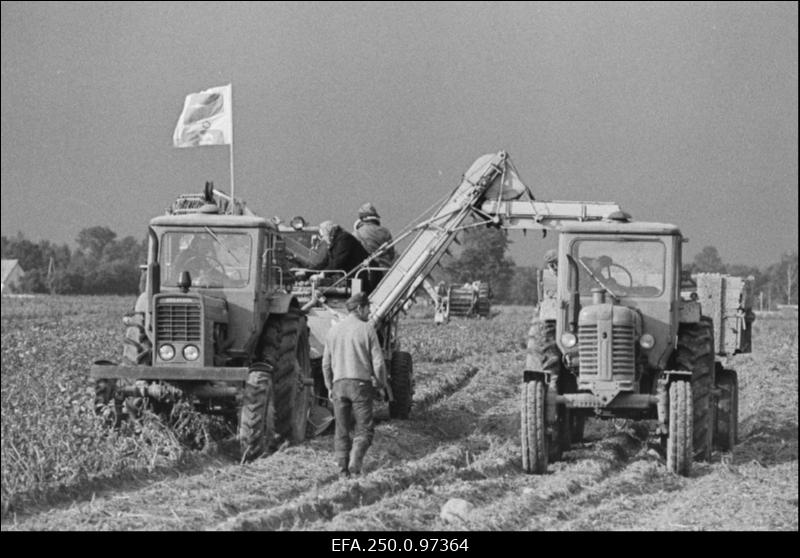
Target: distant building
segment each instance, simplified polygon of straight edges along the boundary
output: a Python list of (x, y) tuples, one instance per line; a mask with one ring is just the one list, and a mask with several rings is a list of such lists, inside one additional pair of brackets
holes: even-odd
[(20, 266), (17, 259), (2, 259), (2, 293), (13, 292), (19, 290), (21, 280), (24, 275), (24, 272)]

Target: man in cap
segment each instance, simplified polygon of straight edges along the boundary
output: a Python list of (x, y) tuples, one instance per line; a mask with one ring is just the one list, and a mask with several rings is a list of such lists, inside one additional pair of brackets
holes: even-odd
[(360, 474), (364, 457), (374, 438), (373, 403), (377, 389), (379, 393), (386, 388), (386, 369), (379, 340), (373, 327), (368, 322), (370, 307), (369, 299), (363, 292), (352, 296), (346, 304), (349, 315), (329, 330), (325, 343), (322, 364), (324, 380), (334, 406), (335, 428), (334, 448), (341, 478)]
[[(376, 253), (382, 246), (386, 246), (371, 262), (370, 267), (389, 268), (395, 260), (395, 248), (391, 244), (393, 239), (389, 230), (381, 225), (379, 215), (373, 204), (366, 202), (358, 210), (358, 219), (354, 225), (354, 235), (361, 243), (370, 255)], [(386, 272), (382, 270), (370, 270), (370, 283), (373, 287), (377, 285)]]

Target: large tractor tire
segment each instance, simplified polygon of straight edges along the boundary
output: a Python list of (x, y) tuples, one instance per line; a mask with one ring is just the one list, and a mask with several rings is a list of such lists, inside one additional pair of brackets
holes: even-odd
[(151, 363), (152, 345), (145, 331), (145, 318), (144, 313), (138, 312), (124, 318), (123, 322), (127, 326), (123, 340), (123, 360), (125, 364), (132, 365), (141, 365)]
[(242, 404), (239, 415), (238, 428), (238, 438), (240, 446), (242, 462), (251, 460), (260, 456), (268, 450), (273, 439), (275, 428), (275, 411), (272, 373), (262, 369), (253, 368), (250, 372), (244, 387)]
[(309, 433), (314, 433), (309, 428), (309, 417), (312, 401), (312, 377), (309, 338), (309, 331), (304, 315), (300, 322), (300, 331), (297, 346), (295, 366), (295, 383), (294, 404), (292, 410), (290, 439), (292, 443), (301, 443)]
[(523, 468), (526, 473), (533, 474), (545, 474), (547, 469), (549, 454), (549, 447), (545, 418), (545, 401), (547, 389), (545, 383), (540, 379), (522, 383), (521, 418), (521, 439)]
[[(542, 435), (546, 438), (544, 449), (537, 447), (539, 434), (531, 421), (539, 421), (538, 416), (530, 413), (538, 413), (537, 401), (538, 395), (530, 390), (538, 390), (530, 385), (539, 382), (543, 386), (542, 405), (546, 403), (544, 399), (548, 391), (543, 379), (537, 379), (524, 385), (522, 410), (523, 416), (523, 444), (523, 455), (528, 454), (523, 460), (529, 462), (531, 466), (524, 466), (527, 473), (545, 473), (547, 460), (552, 461), (560, 459), (563, 452), (570, 448), (570, 414), (566, 408), (558, 408), (556, 422), (548, 428), (546, 424)], [(544, 320), (534, 317), (528, 335), (526, 370), (545, 373), (558, 379), (556, 383), (561, 394), (566, 378), (566, 373), (562, 364), (562, 354), (556, 343), (556, 324), (554, 320)], [(541, 460), (542, 451), (546, 457), (543, 466)], [(527, 420), (528, 427), (524, 424)], [(554, 393), (549, 396), (558, 395)]]
[(735, 371), (727, 369), (720, 369), (716, 376), (716, 386), (720, 394), (716, 401), (716, 426), (714, 434), (714, 446), (722, 451), (731, 451), (737, 442), (738, 428), (738, 379)]
[(693, 457), (693, 410), (692, 383), (684, 380), (678, 380), (671, 383), (669, 387), (669, 417), (666, 453), (668, 470), (687, 477), (690, 473)]
[(691, 389), (693, 396), (693, 439), (694, 455), (696, 459), (706, 461), (710, 460), (713, 442), (713, 419), (714, 411), (711, 406), (711, 392), (714, 379), (715, 364), (713, 324), (710, 318), (703, 316), (699, 323), (683, 324), (679, 327), (677, 349), (675, 355), (675, 367), (679, 370), (691, 371)]
[(261, 360), (271, 368), (272, 385), (275, 413), (275, 433), (290, 440), (299, 432), (301, 422), (303, 431), (308, 415), (307, 410), (301, 409), (297, 406), (307, 406), (304, 399), (308, 392), (299, 388), (310, 374), (310, 357), (308, 357), (308, 338), (305, 334), (306, 327), (305, 318), (300, 308), (293, 304), (285, 314), (271, 314), (265, 324), (260, 351)]
[(393, 399), (389, 404), (389, 412), (390, 418), (407, 419), (410, 414), (413, 397), (413, 368), (412, 357), (408, 352), (397, 351), (392, 354), (389, 383), (392, 391)]

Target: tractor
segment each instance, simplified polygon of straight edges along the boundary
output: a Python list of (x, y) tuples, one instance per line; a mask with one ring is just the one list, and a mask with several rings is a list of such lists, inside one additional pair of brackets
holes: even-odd
[(682, 475), (689, 475), (693, 460), (709, 460), (713, 446), (729, 451), (735, 442), (738, 404), (736, 372), (725, 367), (723, 359), (737, 353), (750, 351), (750, 331), (753, 318), (747, 281), (720, 275), (700, 275), (693, 290), (682, 293), (682, 246), (686, 240), (675, 225), (634, 221), (620, 210), (599, 221), (564, 222), (559, 229), (557, 268), (540, 270), (539, 303), (528, 334), (528, 352), (523, 377), (521, 404), (521, 436), (524, 470), (539, 475), (573, 443), (581, 442), (587, 417), (656, 420), (655, 432), (665, 452), (668, 469)]
[(242, 460), (256, 459), (282, 438), (297, 442), (306, 438), (313, 385), (307, 320), (296, 297), (284, 289), (282, 273), (274, 260), (280, 232), (274, 223), (253, 214), (244, 204), (207, 184), (203, 193), (181, 195), (163, 215), (151, 219), (148, 229), (149, 245), (143, 292), (138, 296), (133, 312), (122, 320), (126, 323), (122, 362), (96, 361), (90, 373), (95, 382), (95, 409), (115, 424), (127, 417), (138, 417), (145, 407), (164, 415), (179, 401), (186, 400), (198, 411), (223, 416), (235, 425)]

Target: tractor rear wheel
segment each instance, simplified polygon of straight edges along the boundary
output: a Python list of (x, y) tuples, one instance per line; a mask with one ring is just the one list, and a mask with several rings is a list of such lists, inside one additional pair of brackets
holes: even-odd
[(692, 387), (690, 381), (680, 380), (671, 383), (669, 387), (669, 420), (666, 453), (668, 470), (681, 475), (688, 476), (691, 470), (693, 455), (693, 410)]
[(389, 383), (393, 396), (393, 400), (389, 404), (389, 412), (390, 418), (406, 419), (409, 417), (413, 398), (413, 364), (411, 354), (401, 351), (395, 351), (392, 356)]
[(700, 322), (696, 323), (682, 324), (678, 333), (678, 342), (675, 358), (676, 369), (681, 370), (692, 371), (691, 388), (693, 395), (693, 444), (696, 459), (707, 461), (710, 459), (713, 442), (713, 410), (711, 406), (711, 391), (714, 379), (715, 364), (714, 347), (714, 335), (713, 324), (710, 318), (702, 316)]
[(309, 424), (308, 420), (310, 411), (312, 394), (311, 384), (313, 380), (311, 374), (311, 364), (308, 327), (304, 316), (300, 322), (300, 333), (297, 344), (296, 359), (294, 404), (292, 408), (291, 427), (291, 443), (299, 443), (306, 439)]
[(243, 392), (243, 400), (239, 415), (238, 434), (242, 462), (249, 461), (258, 457), (267, 451), (274, 437), (275, 411), (272, 373), (259, 369), (253, 369), (249, 373)]
[(548, 445), (545, 417), (546, 384), (540, 379), (522, 383), (521, 418), (521, 437), (523, 469), (526, 473), (541, 474), (546, 473), (548, 461)]
[(285, 314), (270, 314), (265, 325), (260, 352), (261, 360), (272, 368), (272, 384), (275, 413), (275, 432), (285, 438), (292, 439), (300, 428), (300, 422), (304, 431), (308, 413), (297, 407), (304, 405), (304, 396), (308, 391), (299, 387), (310, 374), (310, 361), (308, 343), (308, 338), (305, 334), (306, 325), (303, 313), (296, 305), (292, 305)]
[(717, 373), (716, 384), (720, 394), (716, 402), (716, 426), (714, 440), (714, 446), (723, 451), (731, 451), (737, 442), (738, 424), (738, 381), (736, 372), (728, 369), (722, 369)]

